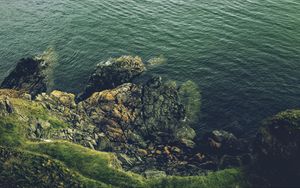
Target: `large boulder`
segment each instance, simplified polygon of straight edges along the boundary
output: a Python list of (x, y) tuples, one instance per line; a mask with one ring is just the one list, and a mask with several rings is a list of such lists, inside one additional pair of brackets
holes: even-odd
[(299, 185), (300, 175), (300, 165), (299, 161), (300, 157), (300, 110), (287, 110), (289, 111), (282, 112), (269, 119), (265, 121), (259, 131), (254, 148), (257, 155), (258, 163), (261, 169), (258, 171), (264, 172), (267, 178), (271, 178), (271, 181), (279, 183), (278, 186), (288, 185), (291, 186)]
[(103, 63), (98, 64), (96, 69), (90, 77), (86, 87), (83, 93), (78, 96), (78, 102), (84, 100), (91, 96), (95, 92), (99, 92), (107, 89), (111, 89), (125, 83), (130, 82), (137, 76), (144, 72), (146, 68), (142, 61), (140, 57), (122, 56), (118, 58), (113, 58)]
[(43, 74), (43, 69), (47, 68), (45, 67), (47, 66), (42, 63), (42, 61), (32, 58), (24, 58), (26, 59), (21, 59), (18, 63), (15, 69), (10, 73), (8, 77), (5, 78), (1, 85), (1, 88), (12, 89), (20, 90), (25, 91), (29, 93), (34, 96), (38, 94), (38, 93), (45, 92), (47, 89), (46, 79), (46, 75)]
[(54, 56), (54, 52), (51, 48), (42, 54), (38, 56), (26, 58), (21, 59), (17, 64), (13, 71), (5, 78), (1, 85), (1, 88), (9, 89), (13, 89), (28, 93), (35, 97), (38, 93), (46, 92), (50, 83), (49, 78), (54, 61), (56, 61)]

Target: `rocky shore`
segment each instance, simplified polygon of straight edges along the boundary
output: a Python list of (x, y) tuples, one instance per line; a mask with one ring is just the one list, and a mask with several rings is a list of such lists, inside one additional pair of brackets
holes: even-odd
[[(196, 84), (191, 81), (178, 85), (173, 81), (165, 79), (159, 76), (154, 76), (144, 83), (133, 83), (132, 81), (148, 69), (139, 57), (124, 56), (110, 59), (98, 65), (90, 77), (86, 87), (78, 97), (74, 94), (55, 90), (49, 91), (49, 78), (46, 73), (52, 67), (48, 59), (41, 56), (20, 60), (16, 67), (2, 83), (0, 93), (0, 117), (3, 121), (0, 126), (8, 126), (8, 120), (12, 116), (15, 122), (21, 123), (25, 140), (39, 142), (53, 142), (57, 140), (65, 140), (94, 150), (114, 153), (118, 164), (125, 170), (141, 174), (146, 178), (165, 177), (170, 175), (187, 176), (204, 175), (214, 171), (231, 168), (249, 168), (250, 174), (249, 176), (261, 185), (271, 186), (279, 176), (276, 172), (290, 172), (291, 176), (281, 178), (282, 185), (298, 185), (299, 169), (300, 118), (299, 111), (293, 110), (281, 113), (265, 122), (260, 130), (254, 143), (250, 140), (237, 137), (232, 133), (221, 130), (215, 130), (204, 134), (200, 137), (197, 131), (197, 119), (200, 110), (201, 94)], [(19, 144), (12, 141), (5, 145), (6, 133), (2, 127), (4, 131), (1, 145), (14, 147)], [(264, 169), (259, 171), (262, 176), (258, 177), (257, 166)]]

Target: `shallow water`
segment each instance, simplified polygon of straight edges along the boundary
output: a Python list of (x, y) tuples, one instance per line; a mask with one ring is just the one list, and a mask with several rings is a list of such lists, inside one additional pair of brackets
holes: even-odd
[(54, 71), (55, 79), (55, 88), (78, 93), (84, 86), (85, 82), (97, 63), (108, 58), (126, 54), (141, 56), (146, 61), (157, 56), (163, 56), (168, 61), (160, 66), (154, 66), (149, 73), (160, 74), (181, 82), (190, 79), (196, 82), (201, 88), (203, 99), (201, 118), (199, 125), (202, 128), (224, 128), (241, 127), (240, 131), (244, 133), (251, 133), (262, 119), (281, 110), (300, 107), (300, 0), (186, 0), (83, 0), (0, 0), (0, 81), (6, 76), (20, 58), (33, 54), (39, 53), (52, 46), (58, 54), (59, 63)]

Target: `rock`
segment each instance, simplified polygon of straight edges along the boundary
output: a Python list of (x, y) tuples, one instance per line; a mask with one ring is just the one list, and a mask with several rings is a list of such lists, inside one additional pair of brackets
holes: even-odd
[(190, 80), (181, 85), (179, 88), (179, 96), (181, 100), (185, 107), (186, 113), (186, 120), (185, 118), (186, 123), (191, 124), (194, 126), (195, 126), (198, 121), (201, 105), (201, 95), (200, 90), (197, 84)]
[(208, 149), (212, 152), (215, 152), (219, 154), (217, 155), (222, 155), (226, 154), (231, 155), (238, 155), (249, 152), (249, 144), (245, 140), (236, 138), (233, 134), (223, 130), (214, 130), (204, 136), (204, 139), (207, 144)]
[(8, 98), (1, 98), (0, 96), (0, 116), (5, 116), (10, 114), (14, 112), (14, 108), (12, 104), (11, 103)]
[(51, 92), (50, 97), (58, 102), (62, 105), (70, 108), (75, 108), (76, 106), (75, 99), (75, 95), (70, 93), (63, 92), (56, 90), (55, 90)]
[(137, 152), (138, 155), (141, 156), (146, 156), (148, 154), (147, 150), (142, 149), (138, 149)]
[(49, 71), (52, 66), (52, 62), (50, 58), (53, 52), (51, 51), (43, 54), (39, 56), (21, 59), (17, 64), (13, 71), (5, 78), (1, 85), (1, 88), (10, 89), (14, 89), (23, 91), (28, 93), (34, 97), (39, 93), (46, 92), (48, 88), (47, 86), (49, 82)]
[(242, 162), (240, 158), (241, 157), (235, 156), (225, 155), (221, 158), (219, 168), (222, 169), (237, 167), (238, 167), (242, 166)]
[(220, 130), (214, 130), (213, 132), (212, 130), (211, 137), (211, 138), (215, 140), (215, 141), (220, 143), (225, 142), (229, 142), (237, 139), (233, 134), (226, 131)]
[(105, 90), (114, 88), (122, 84), (132, 81), (135, 77), (139, 75), (145, 71), (145, 67), (140, 57), (125, 56), (121, 56), (123, 57), (109, 59), (107, 62), (98, 65), (94, 73), (90, 77), (87, 86), (82, 94), (78, 97), (78, 101), (84, 100), (91, 96), (95, 92), (97, 92)]
[(152, 66), (164, 64), (168, 61), (167, 60), (163, 55), (161, 55), (157, 57), (154, 57), (148, 60), (147, 62), (148, 64), (146, 65)]
[(181, 153), (181, 149), (179, 148), (174, 146), (173, 148), (172, 146), (172, 152), (179, 153)]
[(148, 170), (144, 172), (144, 176), (148, 179), (157, 178), (162, 178), (167, 176), (165, 172), (163, 171), (152, 170)]
[(121, 163), (122, 165), (131, 166), (133, 165), (134, 161), (134, 159), (130, 158), (128, 155), (124, 154), (120, 153), (122, 154), (119, 154), (117, 155), (118, 159)]
[(299, 185), (300, 173), (300, 165), (299, 161), (300, 155), (300, 110), (289, 110), (280, 113), (271, 118), (270, 118), (263, 122), (263, 124), (258, 133), (254, 147), (255, 152), (257, 157), (257, 161), (259, 168), (258, 172), (264, 172), (266, 176), (276, 183), (277, 182), (279, 184), (273, 184), (280, 186), (286, 185), (287, 186), (292, 186)]
[(181, 139), (185, 139), (192, 140), (195, 138), (196, 134), (195, 130), (192, 128), (188, 126), (183, 126), (185, 127), (180, 128), (177, 133), (177, 138)]
[(11, 72), (9, 76), (5, 78), (1, 85), (1, 88), (24, 90), (28, 92), (32, 95), (34, 96), (38, 94), (38, 93), (45, 92), (47, 89), (46, 83), (45, 78), (46, 80), (46, 75), (42, 74), (42, 69), (45, 69), (42, 65), (42, 61), (37, 60), (33, 58), (28, 58), (24, 59), (21, 59), (18, 63), (15, 69)]
[(189, 148), (191, 149), (195, 147), (195, 143), (191, 140), (187, 139), (181, 139), (180, 141), (182, 142), (180, 143), (184, 145), (184, 147)]
[(202, 161), (205, 157), (205, 155), (201, 153), (197, 153), (196, 155), (196, 159), (199, 161)]

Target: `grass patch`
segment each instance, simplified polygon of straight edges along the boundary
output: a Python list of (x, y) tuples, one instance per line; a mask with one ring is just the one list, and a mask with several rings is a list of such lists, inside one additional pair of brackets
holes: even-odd
[(121, 170), (116, 158), (114, 154), (110, 153), (96, 151), (74, 144), (64, 141), (57, 141), (53, 142), (47, 143), (42, 143), (32, 142), (27, 144), (25, 148), (28, 150), (48, 155), (53, 158), (61, 161), (69, 167), (77, 171), (83, 175), (90, 178), (109, 184), (120, 187), (144, 187), (143, 177), (140, 176), (133, 173), (125, 172)]
[(53, 159), (47, 156), (39, 154), (18, 149), (3, 147), (0, 146), (0, 187), (109, 187), (109, 186), (101, 182), (90, 179), (83, 176), (77, 172), (69, 169), (68, 167), (59, 161)]
[(26, 132), (16, 119), (16, 117), (14, 116), (8, 116), (4, 117), (0, 117), (0, 145), (4, 146), (8, 146), (12, 147), (19, 146), (24, 143), (25, 139), (25, 132)]
[(11, 99), (11, 101), (16, 110), (19, 115), (31, 118), (39, 119), (44, 121), (48, 121), (51, 125), (50, 129), (55, 129), (53, 130), (62, 129), (69, 127), (70, 125), (65, 122), (61, 119), (57, 117), (53, 114), (51, 114), (49, 110), (45, 109), (40, 103), (36, 102), (28, 101), (20, 99), (14, 98), (15, 99)]

